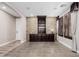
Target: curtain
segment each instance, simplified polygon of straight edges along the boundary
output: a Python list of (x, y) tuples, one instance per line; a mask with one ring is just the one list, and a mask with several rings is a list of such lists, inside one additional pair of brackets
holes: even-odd
[(63, 27), (64, 31), (63, 29), (64, 37), (71, 38), (72, 38), (71, 31), (71, 15), (72, 14), (68, 13), (64, 15), (63, 18), (63, 25), (64, 29)]
[(63, 36), (63, 18), (62, 16), (59, 20), (58, 32), (59, 37), (60, 36)]
[(69, 11), (68, 13), (64, 15), (64, 16), (59, 19), (59, 20), (58, 33), (59, 36), (63, 36), (67, 38), (72, 39), (71, 26), (71, 15)]
[(72, 43), (72, 47), (73, 51), (77, 51), (77, 47), (76, 34), (76, 28), (77, 24), (76, 26), (77, 22), (77, 12), (72, 12), (71, 14), (71, 18), (72, 22), (71, 20), (72, 24), (71, 22), (72, 27), (71, 25), (72, 31), (71, 29), (72, 33), (72, 40), (73, 38)]

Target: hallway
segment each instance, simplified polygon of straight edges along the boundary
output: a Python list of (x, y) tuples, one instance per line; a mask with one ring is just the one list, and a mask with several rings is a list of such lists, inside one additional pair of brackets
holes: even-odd
[(79, 57), (79, 55), (75, 53), (74, 53), (69, 49), (61, 44), (57, 42), (32, 42), (26, 43), (27, 42), (24, 43), (18, 47), (7, 54), (6, 53), (5, 57)]

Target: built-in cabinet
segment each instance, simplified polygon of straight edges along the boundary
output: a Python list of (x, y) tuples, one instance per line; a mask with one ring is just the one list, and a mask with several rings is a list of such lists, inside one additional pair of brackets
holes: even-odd
[(33, 42), (40, 42), (38, 41), (45, 42), (54, 42), (54, 34), (53, 33), (47, 34), (46, 33), (46, 16), (37, 16), (37, 32), (39, 33), (35, 34), (30, 34), (30, 41)]

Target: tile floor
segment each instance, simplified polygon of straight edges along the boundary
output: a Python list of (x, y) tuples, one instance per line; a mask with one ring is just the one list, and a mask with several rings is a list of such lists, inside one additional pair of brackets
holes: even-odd
[(74, 53), (69, 49), (58, 42), (30, 42), (26, 43), (27, 42), (24, 43), (15, 49), (11, 51), (3, 57), (79, 57), (79, 54), (75, 53)]
[(19, 40), (15, 40), (17, 41), (14, 41), (4, 46), (0, 47), (0, 56), (3, 56), (14, 49), (18, 46), (20, 45), (20, 41)]

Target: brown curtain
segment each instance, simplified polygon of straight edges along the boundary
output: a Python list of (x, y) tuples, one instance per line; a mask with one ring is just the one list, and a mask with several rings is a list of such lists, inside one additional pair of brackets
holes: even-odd
[(63, 16), (63, 21), (64, 33), (64, 37), (66, 37), (71, 38), (70, 31), (71, 33), (70, 29), (71, 31), (71, 17), (70, 13), (67, 13), (67, 14)]
[(59, 35), (62, 36), (63, 36), (63, 18), (62, 16), (59, 20), (58, 32)]
[(59, 19), (59, 27), (58, 32), (60, 36), (64, 36), (64, 37), (72, 39), (71, 34), (71, 15), (72, 14), (68, 13), (66, 14), (62, 17)]

